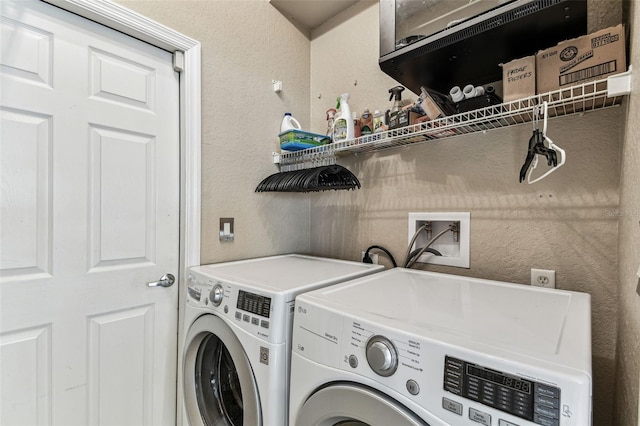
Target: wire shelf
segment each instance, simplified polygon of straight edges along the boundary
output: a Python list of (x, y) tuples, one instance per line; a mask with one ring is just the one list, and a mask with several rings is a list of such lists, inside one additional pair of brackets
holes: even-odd
[[(630, 71), (617, 77), (613, 85), (610, 78), (574, 86), (497, 105), (490, 106), (405, 127), (299, 151), (274, 154), (274, 161), (279, 162), (281, 171), (289, 171), (336, 163), (336, 157), (376, 151), (405, 145), (409, 145), (474, 133), (531, 122), (538, 105), (547, 102), (549, 117), (565, 116), (612, 107), (621, 104), (623, 96), (630, 93)], [(619, 86), (620, 76), (629, 80), (622, 80), (623, 90), (612, 90), (610, 86)]]

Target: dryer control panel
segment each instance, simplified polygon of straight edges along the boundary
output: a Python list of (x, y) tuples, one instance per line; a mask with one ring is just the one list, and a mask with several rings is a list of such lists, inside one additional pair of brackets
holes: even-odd
[(559, 388), (527, 379), (452, 357), (446, 355), (445, 360), (444, 383), (444, 390), (471, 400), (541, 425), (558, 425), (560, 417), (560, 392)]

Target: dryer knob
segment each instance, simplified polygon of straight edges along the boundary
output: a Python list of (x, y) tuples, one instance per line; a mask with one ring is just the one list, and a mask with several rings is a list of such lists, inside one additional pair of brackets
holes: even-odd
[(209, 299), (214, 306), (219, 306), (221, 303), (223, 299), (224, 294), (224, 290), (222, 286), (218, 284), (214, 286), (214, 287), (211, 291), (209, 297)]
[(373, 336), (367, 343), (366, 355), (368, 363), (375, 373), (385, 377), (390, 376), (395, 373), (398, 366), (397, 350), (390, 340), (381, 336)]

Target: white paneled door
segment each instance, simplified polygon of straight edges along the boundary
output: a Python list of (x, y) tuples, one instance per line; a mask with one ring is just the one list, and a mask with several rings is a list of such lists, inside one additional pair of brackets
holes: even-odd
[(0, 425), (158, 425), (175, 423), (178, 282), (169, 287), (150, 287), (146, 284), (168, 273), (179, 276), (179, 77), (172, 67), (172, 54), (36, 0), (1, 0), (0, 202)]

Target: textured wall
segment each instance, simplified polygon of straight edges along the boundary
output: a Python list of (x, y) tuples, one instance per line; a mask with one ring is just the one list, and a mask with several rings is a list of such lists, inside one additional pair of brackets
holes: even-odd
[[(311, 250), (317, 254), (356, 259), (367, 246), (379, 242), (398, 257), (404, 256), (407, 242), (407, 213), (414, 211), (471, 211), (471, 269), (431, 267), (426, 269), (527, 284), (531, 267), (556, 270), (557, 288), (589, 292), (592, 296), (593, 368), (594, 374), (594, 425), (611, 425), (614, 383), (617, 303), (617, 261), (620, 155), (625, 115), (623, 107), (549, 121), (549, 136), (568, 152), (567, 164), (544, 181), (531, 186), (518, 183), (518, 173), (524, 159), (531, 128), (529, 124), (415, 146), (346, 158), (339, 160), (361, 179), (364, 188), (355, 192), (327, 193), (311, 196)], [(381, 72), (377, 64), (378, 48), (378, 8), (376, 2), (359, 4), (312, 33), (311, 54), (311, 122), (317, 132), (325, 129), (324, 112), (338, 93), (350, 91), (352, 109), (361, 113), (366, 107), (383, 109), (389, 106), (387, 89), (398, 84)], [(591, 29), (621, 22), (620, 2), (590, 2), (605, 9), (592, 12)]]
[[(636, 275), (640, 262), (640, 91), (640, 73), (634, 69), (632, 94), (629, 98), (626, 132), (622, 153), (622, 164), (619, 218), (619, 264), (618, 268), (620, 284), (618, 292), (618, 332), (615, 419), (615, 424), (622, 426), (635, 426), (639, 424), (639, 399), (638, 382), (640, 375), (640, 297), (636, 292), (636, 286), (640, 284)], [(636, 68), (640, 62), (640, 4), (636, 1), (628, 3), (631, 8), (629, 14), (631, 50), (631, 62)]]
[[(287, 111), (292, 112), (304, 127), (308, 127), (309, 107), (309, 40), (302, 34), (266, 0), (237, 1), (205, 0), (199, 1), (117, 0), (123, 5), (202, 42), (202, 262), (207, 263), (288, 252), (307, 252), (309, 248), (309, 200), (305, 195), (257, 194), (253, 190), (263, 178), (278, 170), (271, 162), (271, 153), (277, 149), (277, 136), (282, 115)], [(218, 240), (219, 217), (235, 217), (235, 242), (222, 243)], [(283, 80), (284, 90), (278, 95), (272, 91), (272, 79)]]

